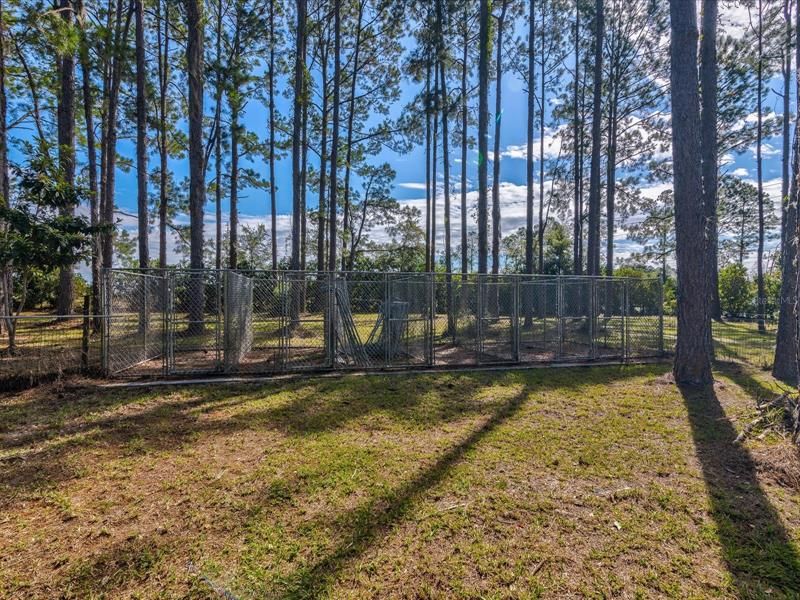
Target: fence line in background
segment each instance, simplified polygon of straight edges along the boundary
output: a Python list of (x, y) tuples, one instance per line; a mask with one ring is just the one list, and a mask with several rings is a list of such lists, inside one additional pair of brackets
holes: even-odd
[(98, 373), (102, 372), (101, 326), (104, 316), (89, 314), (88, 303), (84, 303), (84, 314), (58, 315), (21, 315), (0, 318), (0, 346), (0, 390), (28, 383), (33, 383), (41, 379), (66, 374), (81, 373)]
[(627, 360), (658, 356), (663, 352), (663, 320), (661, 312), (661, 282), (657, 279), (600, 278), (565, 276), (473, 275), (430, 273), (315, 273), (286, 271), (174, 270), (159, 272), (108, 271), (104, 280), (104, 365), (108, 373), (122, 375), (243, 373), (262, 374), (329, 369), (376, 369), (439, 366), (546, 363), (556, 361)]
[[(676, 317), (663, 314), (663, 288), (657, 280), (543, 276), (539, 277), (380, 273), (304, 273), (281, 271), (170, 271), (145, 273), (116, 270), (105, 273), (102, 289), (102, 315), (79, 314), (63, 315), (28, 314), (0, 319), (0, 388), (61, 374), (83, 372), (135, 377), (224, 373), (265, 374), (332, 369), (369, 369), (627, 360), (666, 355), (675, 347)], [(728, 319), (712, 324), (716, 359), (745, 362), (761, 368), (771, 368), (774, 354), (776, 321), (764, 319), (764, 331), (759, 332), (756, 319)], [(15, 332), (12, 352), (9, 324)]]

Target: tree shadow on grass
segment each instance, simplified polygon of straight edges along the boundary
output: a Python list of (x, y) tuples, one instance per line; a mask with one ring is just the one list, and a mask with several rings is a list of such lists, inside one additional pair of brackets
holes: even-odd
[(346, 566), (365, 552), (395, 525), (408, 515), (415, 503), (429, 490), (445, 479), (455, 465), (461, 461), (465, 454), (478, 445), (484, 437), (517, 414), (532, 390), (526, 384), (512, 397), (501, 403), (481, 425), (473, 430), (461, 441), (448, 449), (431, 465), (398, 487), (338, 516), (335, 520), (338, 529), (345, 532), (336, 546), (314, 563), (300, 568), (274, 584), (275, 589), (269, 590), (268, 597), (313, 598), (325, 595)]
[(716, 526), (716, 535), (722, 547), (723, 557), (734, 586), (740, 597), (767, 597), (779, 590), (791, 597), (800, 589), (800, 556), (781, 520), (780, 516), (759, 484), (754, 460), (744, 446), (731, 444), (737, 435), (737, 431), (725, 413), (712, 386), (701, 388), (680, 388), (686, 406), (697, 454), (705, 481), (710, 503), (710, 512)]

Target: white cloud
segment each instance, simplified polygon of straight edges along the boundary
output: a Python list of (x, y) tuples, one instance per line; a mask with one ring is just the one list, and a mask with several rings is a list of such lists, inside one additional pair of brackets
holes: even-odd
[(422, 190), (426, 190), (426, 183), (422, 182), (403, 182), (396, 185), (399, 187), (405, 189)]

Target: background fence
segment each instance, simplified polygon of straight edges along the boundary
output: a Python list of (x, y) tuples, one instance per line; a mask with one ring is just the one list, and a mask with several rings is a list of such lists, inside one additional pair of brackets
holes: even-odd
[(76, 315), (27, 314), (0, 319), (0, 390), (14, 388), (34, 383), (40, 380), (73, 373), (101, 373), (102, 366), (101, 316), (90, 315), (86, 314)]
[[(659, 356), (675, 347), (676, 317), (661, 315), (661, 286), (657, 279), (503, 276), (377, 273), (305, 273), (281, 271), (171, 271), (142, 273), (116, 270), (105, 273), (101, 315), (29, 314), (0, 318), (0, 389), (65, 373), (86, 372), (135, 377), (226, 373), (263, 374), (331, 369), (367, 369), (628, 360)], [(771, 368), (774, 354), (776, 323), (767, 319), (761, 332), (755, 319), (727, 319), (713, 324), (716, 359), (746, 362), (761, 368)]]
[(333, 274), (283, 271), (167, 271), (161, 273), (107, 272), (104, 301), (105, 312), (104, 365), (108, 373), (135, 376), (154, 374), (273, 373), (329, 369), (374, 369), (411, 367), (541, 363), (558, 361), (625, 360), (659, 356), (663, 351), (663, 319), (661, 313), (661, 285), (658, 279), (642, 279), (501, 275), (469, 275), (350, 272)]

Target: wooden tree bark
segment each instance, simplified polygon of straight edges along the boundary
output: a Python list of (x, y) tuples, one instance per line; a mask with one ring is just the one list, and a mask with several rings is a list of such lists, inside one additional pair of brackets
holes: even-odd
[[(309, 77), (304, 75), (303, 91), (303, 95), (306, 100), (303, 104), (302, 120), (301, 125), (301, 188), (300, 207), (301, 221), (300, 244), (300, 263), (299, 267), (301, 271), (305, 272), (306, 268), (307, 242), (307, 174), (309, 141), (308, 136), (309, 88)], [(308, 35), (304, 35), (304, 48), (303, 53), (307, 58), (307, 53)], [(301, 306), (304, 305), (305, 295), (305, 286), (303, 286), (301, 292)]]
[(546, 219), (544, 209), (544, 154), (546, 90), (546, 71), (545, 40), (546, 32), (544, 28), (546, 0), (540, 0), (541, 18), (543, 27), (540, 33), (542, 52), (540, 59), (540, 71), (539, 126), (540, 143), (539, 154), (539, 209), (538, 244), (538, 272), (544, 273), (544, 238), (546, 226)]
[[(534, 235), (533, 231), (534, 213), (534, 146), (535, 124), (535, 63), (535, 0), (529, 1), (527, 56), (528, 60), (527, 121), (526, 186), (526, 227), (525, 250), (525, 272), (530, 275), (534, 273)], [(532, 320), (530, 308), (530, 301), (526, 301), (525, 326), (530, 328)]]
[(574, 197), (573, 208), (573, 265), (574, 274), (581, 275), (583, 270), (582, 243), (583, 230), (582, 221), (583, 216), (582, 179), (582, 146), (583, 124), (581, 119), (580, 96), (580, 18), (581, 14), (580, 3), (576, 2), (575, 14), (574, 59), (573, 132), (574, 169), (573, 174)]
[[(8, 150), (7, 102), (6, 85), (6, 46), (5, 41), (6, 37), (5, 14), (2, 0), (0, 0), (0, 206), (9, 207)], [(13, 311), (12, 272), (10, 268), (4, 266), (0, 271), (0, 316), (10, 317)], [(11, 357), (16, 351), (15, 325), (9, 317), (2, 323), (5, 325), (8, 338), (7, 352)], [(0, 231), (5, 228), (5, 224), (0, 224)]]
[[(59, 88), (57, 124), (59, 167), (64, 181), (71, 186), (75, 184), (75, 145), (74, 90), (75, 86), (74, 67), (74, 56), (70, 54), (65, 54), (57, 58), (59, 77)], [(66, 267), (59, 270), (59, 284), (56, 305), (57, 314), (64, 315), (72, 313), (74, 289), (73, 267)], [(59, 5), (61, 17), (70, 28), (73, 21), (73, 9), (70, 0), (61, 0)], [(69, 207), (62, 210), (63, 214), (74, 214), (74, 207)]]
[(326, 269), (325, 257), (326, 225), (327, 221), (326, 214), (326, 193), (328, 146), (327, 140), (328, 130), (328, 117), (329, 111), (328, 100), (329, 96), (328, 91), (328, 40), (321, 36), (320, 47), (321, 82), (322, 95), (321, 124), (320, 165), (319, 171), (318, 222), (317, 255), (317, 268), (320, 273)]
[(132, 13), (130, 9), (126, 12), (123, 25), (123, 1), (117, 0), (114, 15), (114, 31), (109, 48), (110, 62), (106, 88), (104, 95), (106, 105), (104, 131), (102, 138), (101, 195), (100, 210), (102, 223), (109, 228), (102, 235), (103, 268), (113, 267), (113, 237), (112, 226), (114, 222), (115, 196), (116, 153), (118, 134), (118, 125), (117, 121), (120, 89), (122, 77), (122, 65), (124, 61), (124, 48), (127, 42)]
[(614, 267), (615, 206), (616, 202), (616, 170), (618, 111), (619, 99), (619, 85), (617, 74), (618, 65), (612, 63), (612, 75), (608, 78), (610, 82), (611, 92), (608, 104), (608, 125), (607, 132), (608, 140), (606, 162), (606, 260), (605, 276), (612, 276)]
[[(492, 275), (499, 275), (500, 261), (501, 223), (500, 192), (500, 151), (502, 116), (502, 87), (503, 65), (502, 58), (505, 28), (505, 22), (508, 5), (507, 0), (501, 0), (500, 14), (497, 19), (497, 30), (495, 68), (495, 119), (493, 157), (492, 190)], [(493, 300), (493, 314), (497, 314), (498, 309), (496, 296)]]
[(167, 268), (167, 227), (168, 205), (167, 185), (168, 181), (168, 159), (167, 96), (170, 79), (169, 60), (170, 25), (169, 2), (163, 1), (164, 11), (161, 15), (162, 0), (156, 0), (158, 27), (157, 31), (159, 94), (158, 124), (159, 140), (159, 262), (159, 268), (163, 269)]
[[(302, 148), (302, 117), (304, 100), (303, 96), (305, 69), (304, 41), (306, 18), (306, 0), (297, 0), (296, 7), (296, 37), (293, 85), (294, 95), (292, 141), (292, 182), (293, 188), (291, 248), (290, 267), (293, 271), (299, 270), (300, 263), (301, 203), (301, 187), (302, 177), (301, 170)], [(292, 316), (296, 318), (296, 308), (293, 301)]]
[(346, 153), (343, 192), (343, 220), (342, 243), (342, 269), (353, 268), (354, 257), (345, 255), (347, 236), (350, 229), (350, 184), (352, 167), (351, 167), (353, 144), (353, 133), (356, 104), (356, 94), (358, 87), (358, 76), (360, 67), (359, 58), (361, 47), (362, 23), (366, 0), (359, 0), (355, 25), (356, 31), (352, 62), (352, 71), (350, 75), (350, 86), (349, 107), (347, 121)]
[[(275, 130), (276, 126), (275, 111), (275, 47), (276, 43), (275, 34), (275, 0), (269, 0), (268, 18), (269, 22), (269, 55), (268, 78), (269, 128), (269, 163), (270, 209), (271, 253), (271, 263), (273, 271), (278, 269), (277, 252), (277, 211), (275, 167)], [(324, 220), (322, 216), (324, 212), (324, 205), (321, 200), (319, 208), (320, 212), (320, 229), (324, 229)], [(320, 187), (323, 188), (324, 166), (321, 172), (321, 180)], [(323, 269), (318, 263), (318, 269)], [(321, 196), (325, 193), (323, 189)]]
[(757, 39), (757, 64), (756, 68), (757, 96), (756, 164), (757, 176), (758, 204), (758, 242), (756, 266), (757, 270), (756, 278), (757, 288), (757, 311), (759, 332), (766, 332), (764, 317), (764, 311), (766, 303), (764, 273), (765, 214), (764, 209), (763, 168), (762, 146), (763, 136), (763, 95), (764, 73), (763, 22), (763, 0), (758, 0)]
[(601, 103), (603, 68), (604, 10), (603, 0), (596, 0), (595, 5), (594, 64), (592, 123), (592, 151), (590, 167), (590, 176), (587, 253), (587, 274), (595, 276), (600, 274), (600, 205), (601, 201), (600, 178), (601, 129), (602, 123)]
[(488, 202), (488, 138), (488, 72), (490, 28), (489, 17), (489, 0), (480, 0), (479, 29), (479, 104), (478, 127), (478, 258), (478, 273), (487, 274), (488, 258), (487, 214)]
[(460, 204), (461, 232), (461, 266), (462, 280), (466, 280), (469, 269), (468, 251), (467, 204), (467, 164), (468, 136), (468, 92), (467, 88), (468, 82), (469, 19), (468, 9), (469, 5), (465, 1), (463, 18), (464, 32), (462, 50), (461, 81), (461, 177)]
[[(91, 84), (91, 64), (89, 58), (89, 47), (86, 32), (86, 17), (84, 3), (80, 3), (79, 10), (81, 29), (81, 35), (79, 55), (80, 59), (82, 76), (82, 96), (87, 145), (86, 149), (88, 166), (90, 224), (95, 228), (99, 223), (100, 218), (99, 211), (97, 153), (94, 126), (94, 101)], [(92, 240), (91, 263), (91, 311), (93, 315), (99, 315), (101, 311), (100, 304), (100, 237), (95, 233)], [(95, 318), (93, 326), (97, 331), (101, 325), (99, 318)]]
[(222, 177), (222, 139), (221, 116), (223, 97), (222, 68), (222, 27), (223, 7), (222, 0), (218, 0), (217, 5), (215, 33), (215, 62), (214, 66), (215, 88), (215, 103), (213, 127), (214, 143), (214, 193), (215, 215), (215, 266), (218, 270), (222, 268)]
[(437, 174), (438, 158), (439, 114), (439, 91), (440, 87), (439, 82), (439, 61), (437, 56), (434, 61), (433, 67), (434, 73), (434, 85), (432, 93), (433, 105), (432, 156), (432, 161), (431, 165), (432, 173), (432, 188), (430, 218), (430, 270), (435, 273), (436, 267), (436, 253), (437, 231), (436, 219), (437, 215), (438, 187), (438, 178)]
[(455, 321), (453, 307), (451, 234), (450, 213), (450, 176), (449, 153), (449, 99), (447, 90), (446, 69), (446, 51), (444, 39), (444, 19), (442, 5), (443, 0), (437, 0), (437, 16), (439, 35), (438, 50), (441, 87), (442, 127), (442, 140), (444, 210), (443, 218), (446, 280), (446, 304), (448, 319), (447, 331), (451, 335), (455, 335)]
[[(798, 194), (800, 190), (797, 179), (800, 174), (800, 109), (797, 109), (797, 102), (800, 98), (800, 78), (795, 77), (795, 91), (796, 103), (791, 171), (786, 168), (784, 173), (788, 192), (785, 197), (785, 205), (783, 229), (785, 231), (782, 256), (782, 274), (779, 311), (779, 318), (772, 375), (781, 380), (792, 383), (796, 383), (800, 374), (797, 361), (798, 336), (796, 327), (799, 272), (797, 268), (798, 250)], [(791, 13), (785, 14), (787, 29), (785, 76), (790, 81), (792, 73), (791, 50), (794, 34), (795, 64), (795, 72), (800, 66), (800, 10), (796, 10), (796, 25), (792, 28)], [(784, 115), (789, 115), (790, 110), (784, 103)], [(788, 142), (788, 136), (784, 128), (785, 143)], [(789, 96), (788, 90), (784, 88), (785, 98)]]
[(431, 260), (431, 219), (432, 197), (435, 197), (435, 183), (431, 179), (431, 161), (432, 139), (431, 114), (430, 99), (431, 101), (431, 84), (432, 60), (430, 54), (427, 58), (426, 69), (426, 81), (424, 105), (425, 113), (425, 123), (426, 165), (425, 169), (426, 175), (426, 200), (425, 223), (425, 271), (429, 273), (432, 269)]
[(329, 234), (329, 271), (334, 272), (337, 267), (337, 216), (338, 206), (337, 202), (338, 190), (338, 157), (340, 114), (341, 55), (341, 0), (334, 0), (334, 85), (333, 92), (332, 141), (331, 157)]
[(702, 24), (700, 80), (702, 109), (701, 115), (702, 164), (703, 190), (707, 239), (706, 260), (708, 271), (709, 312), (712, 319), (721, 319), (721, 310), (718, 286), (718, 243), (717, 220), (718, 170), (717, 110), (718, 80), (717, 50), (716, 48), (718, 12), (717, 0), (703, 0)]
[(700, 122), (697, 58), (698, 29), (695, 0), (670, 0), (671, 30), (670, 52), (671, 60), (672, 142), (676, 236), (678, 333), (673, 372), (677, 384), (703, 385), (712, 381), (708, 330), (710, 326), (706, 278), (704, 230), (704, 214), (702, 190)]
[[(185, 0), (187, 20), (187, 66), (189, 87), (188, 102), (189, 142), (189, 202), (190, 224), (190, 268), (195, 269), (203, 269), (203, 259), (204, 233), (203, 227), (205, 200), (203, 125), (204, 55), (203, 6), (200, 0)], [(203, 318), (205, 299), (203, 277), (199, 274), (194, 274), (190, 280), (189, 297), (189, 334), (197, 334), (203, 332)]]
[(139, 269), (149, 269), (149, 238), (148, 191), (147, 187), (148, 173), (147, 130), (146, 63), (145, 49), (144, 14), (143, 0), (134, 0), (135, 10), (136, 95), (136, 154), (137, 176), (137, 201), (138, 235)]

